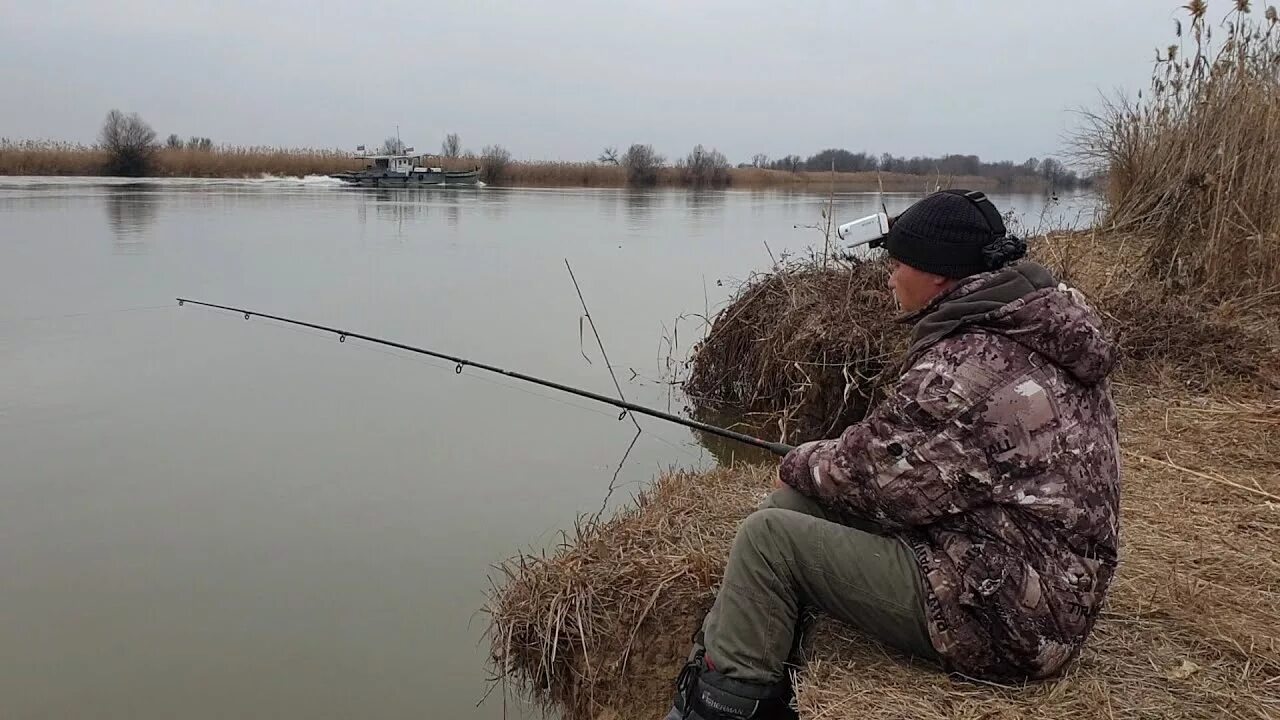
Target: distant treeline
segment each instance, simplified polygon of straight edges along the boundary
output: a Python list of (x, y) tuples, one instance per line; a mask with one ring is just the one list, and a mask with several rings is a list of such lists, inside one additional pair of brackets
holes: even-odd
[[(721, 151), (699, 144), (671, 163), (650, 144), (636, 143), (621, 151), (607, 146), (593, 162), (516, 161), (502, 145), (487, 145), (478, 153), (464, 148), (458, 133), (447, 134), (438, 153), (425, 161), (451, 169), (480, 168), (486, 184), (505, 185), (608, 187), (685, 187), (689, 188), (772, 187), (909, 190), (924, 190), (952, 186), (1011, 191), (1068, 190), (1091, 183), (1093, 178), (1082, 178), (1055, 159), (1031, 158), (1023, 162), (982, 162), (975, 154), (908, 158), (829, 148), (805, 158), (792, 154), (776, 160), (760, 153), (735, 167)], [(136, 113), (108, 112), (95, 145), (0, 139), (0, 174), (228, 177), (242, 177), (263, 174), (324, 174), (361, 168), (364, 161), (343, 150), (258, 147), (217, 146), (211, 138), (193, 135), (186, 139), (173, 132), (162, 143), (151, 126)], [(415, 154), (397, 137), (391, 137), (371, 149), (387, 154)]]
[(738, 167), (756, 167), (795, 172), (799, 170), (849, 172), (887, 172), (917, 175), (956, 176), (969, 176), (993, 178), (1000, 187), (1012, 187), (1018, 178), (1040, 178), (1052, 189), (1073, 189), (1092, 184), (1093, 177), (1082, 177), (1054, 158), (1030, 158), (1020, 163), (1009, 161), (985, 162), (976, 155), (949, 154), (939, 157), (917, 156), (907, 158), (886, 153), (878, 155), (865, 152), (853, 152), (845, 149), (829, 148), (804, 158), (798, 155), (788, 155), (778, 159), (770, 159), (767, 155), (759, 154)]

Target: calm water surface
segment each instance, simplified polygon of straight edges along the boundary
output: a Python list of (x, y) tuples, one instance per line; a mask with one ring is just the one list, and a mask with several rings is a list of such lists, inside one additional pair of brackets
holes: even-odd
[[(348, 190), (320, 180), (117, 182), (0, 178), (0, 703), (4, 718), (312, 718), (500, 717), (500, 697), (475, 707), (486, 689), (481, 608), (492, 565), (523, 547), (544, 547), (579, 514), (596, 511), (634, 431), (612, 409), (423, 358), (266, 321), (173, 304), (178, 295), (261, 310), (417, 344), (612, 394), (614, 388), (590, 336), (580, 345), (580, 307), (563, 261), (570, 259), (629, 399), (680, 409), (661, 378), (702, 332), (697, 315), (723, 304), (736, 280), (769, 266), (769, 254), (800, 253), (822, 236), (793, 226), (817, 222), (825, 197), (784, 193), (470, 190), (401, 194)], [(619, 475), (621, 501), (663, 466), (705, 466), (716, 459), (686, 430), (641, 419), (645, 431)], [(1065, 198), (1047, 209), (1042, 196), (994, 197), (1028, 222), (1080, 219), (1089, 198)], [(839, 195), (836, 218), (851, 219), (879, 207), (877, 194)], [(882, 199), (895, 211), (918, 196), (894, 193)]]

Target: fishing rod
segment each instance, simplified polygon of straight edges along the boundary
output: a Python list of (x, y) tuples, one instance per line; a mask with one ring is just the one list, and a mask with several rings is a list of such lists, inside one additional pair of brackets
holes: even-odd
[(245, 309), (176, 297), (179, 306), (190, 304), (243, 314), (244, 318), (258, 317), (335, 334), (342, 343), (348, 338), (354, 338), (375, 344), (386, 346), (445, 360), (455, 363), (455, 371), (458, 375), (468, 366), (503, 375), (593, 400), (629, 411), (656, 418), (767, 450), (779, 456), (785, 456), (794, 447), (783, 443), (772, 442), (741, 433), (622, 400), (518, 372), (426, 349), (332, 327)]

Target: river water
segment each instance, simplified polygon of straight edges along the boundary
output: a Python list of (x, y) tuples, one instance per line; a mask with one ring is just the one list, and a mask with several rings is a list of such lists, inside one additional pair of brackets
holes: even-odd
[[(546, 548), (579, 514), (597, 511), (635, 430), (610, 408), (430, 359), (229, 313), (175, 305), (176, 296), (244, 307), (390, 338), (612, 394), (614, 387), (590, 333), (564, 262), (570, 260), (628, 399), (680, 410), (682, 403), (664, 380), (704, 330), (699, 316), (720, 308), (739, 279), (823, 241), (815, 229), (826, 197), (778, 192), (444, 189), (405, 193), (348, 190), (322, 178), (159, 182), (0, 178), (0, 715), (6, 718), (501, 717), (500, 694), (475, 707), (487, 688), (481, 607), (493, 565), (521, 548)], [(642, 419), (643, 433), (620, 472), (614, 501), (623, 501), (662, 467), (707, 465), (716, 459), (681, 428)], [(1028, 225), (1087, 221), (1088, 197), (994, 196)], [(837, 220), (906, 207), (916, 195), (841, 194), (835, 200)]]

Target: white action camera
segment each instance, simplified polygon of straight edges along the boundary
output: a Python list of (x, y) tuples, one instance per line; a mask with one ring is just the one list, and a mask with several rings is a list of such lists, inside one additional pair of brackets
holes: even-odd
[(852, 248), (864, 245), (879, 246), (889, 231), (889, 219), (886, 213), (880, 212), (838, 226), (837, 235), (841, 240), (850, 242), (848, 247)]

